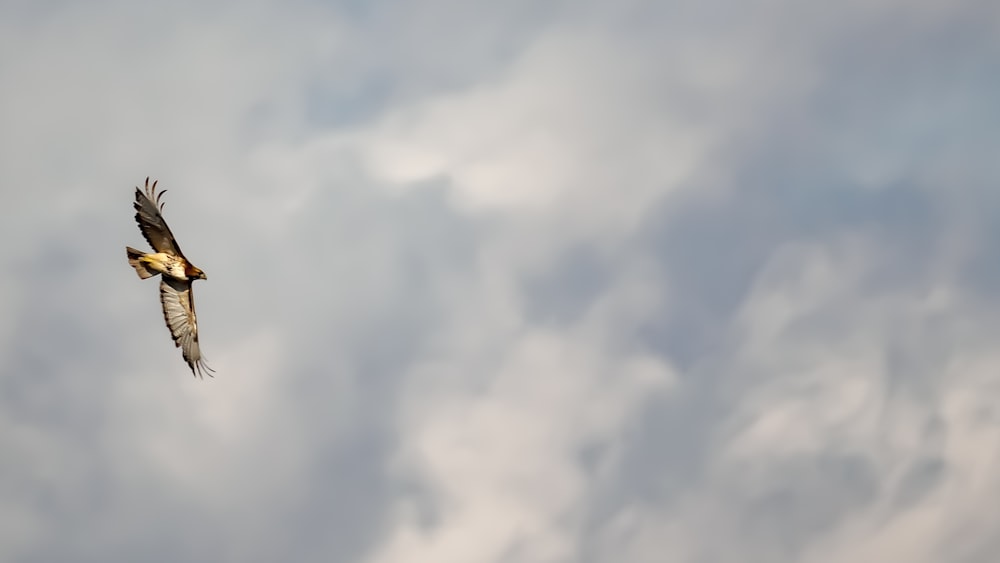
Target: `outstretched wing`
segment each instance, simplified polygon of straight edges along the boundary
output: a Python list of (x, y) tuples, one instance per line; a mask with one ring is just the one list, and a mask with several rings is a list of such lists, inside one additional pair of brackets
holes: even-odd
[(201, 379), (206, 372), (211, 378), (213, 370), (207, 366), (200, 351), (196, 315), (194, 305), (191, 281), (181, 281), (165, 276), (161, 276), (160, 297), (165, 320), (176, 346), (181, 348), (183, 357), (195, 375)]
[(184, 257), (167, 224), (161, 214), (163, 204), (159, 201), (165, 191), (156, 192), (156, 180), (151, 185), (147, 176), (145, 188), (145, 194), (136, 186), (136, 191), (134, 207), (136, 211), (135, 219), (143, 236), (153, 248), (157, 252), (167, 253), (179, 257)]

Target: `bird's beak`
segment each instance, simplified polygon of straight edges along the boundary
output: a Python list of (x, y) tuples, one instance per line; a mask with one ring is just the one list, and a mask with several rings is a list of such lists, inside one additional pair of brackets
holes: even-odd
[(199, 276), (201, 280), (207, 280), (207, 275), (203, 272), (201, 272)]

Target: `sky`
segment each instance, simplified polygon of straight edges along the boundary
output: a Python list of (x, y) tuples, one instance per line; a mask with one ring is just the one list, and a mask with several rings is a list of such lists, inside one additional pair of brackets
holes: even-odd
[[(507, 2), (432, 0), (89, 2), (11, 0), (0, 5), (0, 560), (14, 562), (662, 563), (993, 562), (1000, 541), (1000, 111), (1000, 4), (987, 0), (851, 0), (829, 3), (782, 0)], [(151, 175), (166, 190), (164, 214), (186, 255), (209, 276), (195, 285), (201, 345), (216, 378), (193, 379), (163, 324), (155, 280), (140, 281), (126, 262), (124, 246), (146, 247), (133, 221), (133, 189)]]

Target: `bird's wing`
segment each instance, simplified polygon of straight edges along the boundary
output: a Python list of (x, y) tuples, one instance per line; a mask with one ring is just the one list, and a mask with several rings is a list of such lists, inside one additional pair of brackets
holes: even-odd
[(183, 357), (195, 375), (201, 378), (205, 372), (211, 377), (213, 371), (205, 362), (199, 347), (197, 323), (192, 291), (192, 285), (190, 281), (181, 281), (165, 276), (161, 276), (160, 297), (165, 320), (176, 346), (181, 348)]
[(183, 255), (167, 224), (161, 214), (163, 204), (159, 201), (165, 191), (156, 192), (156, 180), (151, 185), (147, 176), (144, 194), (137, 186), (136, 191), (134, 207), (136, 211), (135, 219), (142, 234), (156, 252), (161, 252), (180, 257)]

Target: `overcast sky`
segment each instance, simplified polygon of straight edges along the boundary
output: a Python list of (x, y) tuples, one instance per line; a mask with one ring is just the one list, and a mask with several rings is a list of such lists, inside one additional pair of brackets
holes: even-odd
[[(993, 563), (1000, 548), (1000, 6), (992, 0), (711, 1), (336, 1), (12, 2), (0, 7), (0, 561), (21, 562), (696, 563)], [(155, 280), (140, 281), (126, 262), (124, 246), (146, 247), (133, 221), (133, 191), (148, 175), (167, 189), (165, 215), (187, 256), (209, 276), (195, 286), (202, 346), (216, 379), (193, 379), (163, 324)]]

